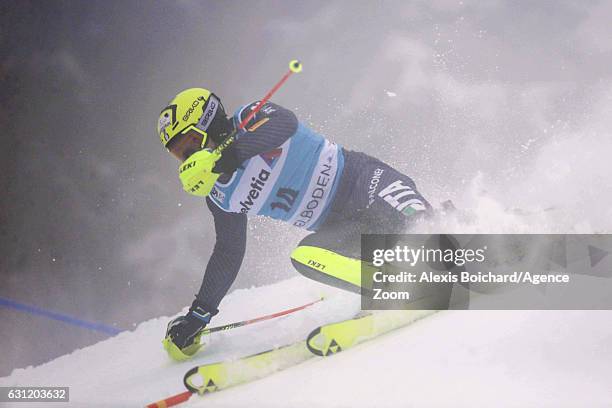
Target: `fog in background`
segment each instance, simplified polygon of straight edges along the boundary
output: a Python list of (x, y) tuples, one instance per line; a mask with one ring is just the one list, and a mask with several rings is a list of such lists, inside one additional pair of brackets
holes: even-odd
[[(530, 232), (612, 232), (611, 184), (612, 68), (612, 2), (598, 1), (410, 1), (167, 1), (3, 1), (0, 5), (0, 113), (2, 145), (0, 152), (0, 296), (126, 330), (152, 317), (173, 315), (192, 302), (214, 243), (214, 224), (202, 200), (183, 193), (177, 174), (178, 162), (164, 151), (155, 133), (157, 114), (179, 90), (200, 85), (216, 92), (230, 111), (262, 96), (282, 76), (292, 58), (301, 58), (305, 71), (292, 77), (273, 100), (295, 111), (301, 121), (347, 148), (371, 153), (414, 178), (422, 193), (433, 203), (451, 198), (458, 207), (480, 210), (493, 207), (535, 210), (552, 206), (561, 210), (554, 224), (526, 226)], [(104, 335), (0, 307), (0, 376), (8, 375), (12, 369), (42, 362), (103, 339)], [(305, 232), (273, 221), (251, 218), (246, 259), (233, 288), (264, 284), (295, 275), (287, 256)], [(503, 232), (493, 219), (484, 232)]]

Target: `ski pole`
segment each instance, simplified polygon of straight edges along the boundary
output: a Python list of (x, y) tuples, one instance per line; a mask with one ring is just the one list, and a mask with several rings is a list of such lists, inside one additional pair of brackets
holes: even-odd
[(230, 323), (225, 325), (204, 329), (200, 334), (207, 335), (216, 332), (232, 329), (255, 323), (272, 319), (278, 317), (284, 316), (304, 309), (319, 302), (323, 300), (323, 298), (314, 301), (300, 306), (282, 311), (267, 315), (251, 319), (238, 322)]
[(261, 109), (271, 97), (287, 80), (293, 73), (298, 73), (302, 71), (302, 63), (298, 60), (292, 60), (289, 64), (289, 69), (273, 88), (268, 92), (260, 102), (238, 126), (238, 128), (227, 137), (220, 145), (215, 148), (213, 153), (219, 154), (225, 150), (230, 145), (234, 142), (237, 131), (243, 129), (246, 125)]
[(256, 107), (238, 126), (242, 130), (246, 125), (272, 96), (286, 81), (293, 73), (297, 73), (301, 72), (302, 68), (301, 63), (297, 60), (292, 60), (289, 65), (289, 69), (281, 79), (264, 97)]
[(146, 408), (164, 408), (174, 406), (184, 402), (188, 400), (194, 394), (190, 391), (186, 391), (181, 393), (180, 393), (173, 396), (147, 405)]

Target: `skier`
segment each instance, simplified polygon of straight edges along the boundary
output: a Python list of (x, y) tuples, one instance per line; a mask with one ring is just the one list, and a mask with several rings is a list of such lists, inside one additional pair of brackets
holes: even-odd
[[(431, 213), (431, 206), (417, 190), (412, 179), (379, 160), (366, 154), (348, 150), (328, 140), (299, 122), (291, 111), (268, 101), (241, 130), (238, 125), (259, 102), (243, 106), (232, 117), (228, 117), (219, 97), (204, 88), (191, 88), (179, 93), (160, 113), (157, 130), (162, 143), (170, 153), (182, 162), (178, 172), (184, 189), (191, 194), (206, 197), (206, 203), (214, 218), (216, 241), (206, 269), (201, 287), (187, 314), (176, 318), (168, 324), (166, 338), (187, 355), (201, 331), (218, 311), (217, 307), (237, 276), (245, 252), (247, 215), (265, 215), (314, 232), (302, 240), (291, 255), (292, 264), (302, 274), (312, 279), (359, 293), (360, 287), (360, 233), (401, 233), (417, 220)], [(212, 149), (225, 142), (234, 131), (236, 136), (219, 157), (211, 154)], [(214, 161), (213, 172), (201, 171), (210, 160)]]

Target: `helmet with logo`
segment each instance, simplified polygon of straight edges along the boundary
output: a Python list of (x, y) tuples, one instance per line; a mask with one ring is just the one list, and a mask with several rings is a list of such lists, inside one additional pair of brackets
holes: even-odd
[(172, 100), (161, 112), (158, 119), (157, 130), (160, 140), (169, 151), (173, 144), (179, 141), (182, 135), (197, 132), (202, 138), (201, 147), (204, 147), (210, 138), (218, 144), (223, 141), (232, 130), (232, 123), (227, 117), (223, 106), (219, 98), (207, 89), (201, 88), (190, 88), (179, 93)]

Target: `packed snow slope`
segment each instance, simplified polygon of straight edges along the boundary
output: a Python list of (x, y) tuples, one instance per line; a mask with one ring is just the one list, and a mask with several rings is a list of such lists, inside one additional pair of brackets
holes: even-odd
[[(382, 407), (433, 406), (612, 407), (612, 323), (612, 311), (444, 311), (377, 339), (326, 359), (316, 357), (266, 378), (203, 397), (194, 396), (186, 405), (209, 407)], [(14, 370), (10, 376), (0, 379), (0, 386), (70, 386), (71, 407), (139, 407), (183, 391), (183, 374), (195, 365), (248, 355), (301, 339), (317, 326), (350, 317), (360, 309), (358, 297), (297, 276), (271, 285), (233, 291), (223, 300), (213, 325), (246, 319), (300, 305), (326, 295), (325, 301), (290, 316), (212, 335), (209, 346), (196, 359), (182, 363), (171, 362), (160, 344), (170, 315), (142, 323), (137, 328), (37, 367)], [(470, 209), (417, 226), (414, 232), (477, 233), (588, 233), (612, 231), (608, 168), (611, 138), (601, 139), (601, 153), (582, 163), (572, 162), (580, 172), (554, 165), (564, 160), (559, 151), (580, 151), (581, 139), (570, 139), (543, 150), (528, 180), (504, 188), (493, 185), (483, 175), (466, 184), (464, 194), (456, 200), (459, 207)], [(597, 186), (585, 184), (572, 202), (562, 193), (567, 185), (577, 186), (585, 180), (603, 180)], [(506, 209), (519, 205), (528, 212), (519, 215)], [(20, 402), (16, 408), (28, 406)]]
[[(612, 313), (595, 311), (445, 311), (329, 358), (314, 357), (306, 362), (257, 381), (203, 397), (193, 396), (186, 406), (225, 407), (308, 407), (488, 406), (612, 406), (609, 368), (612, 364), (612, 327), (609, 323)], [(184, 373), (195, 365), (254, 353), (303, 338), (317, 325), (348, 317), (359, 309), (358, 297), (323, 286), (300, 276), (268, 286), (233, 291), (224, 301), (214, 325), (261, 315), (306, 303), (324, 294), (328, 299), (291, 316), (236, 329), (212, 336), (206, 351), (192, 361), (181, 363), (170, 361), (160, 346), (168, 316), (141, 323), (137, 328), (37, 367), (16, 370), (8, 377), (0, 379), (0, 386), (20, 386), (49, 385), (70, 387), (70, 406), (89, 407), (138, 407), (184, 391), (182, 380)], [(16, 407), (28, 406), (20, 402)]]

